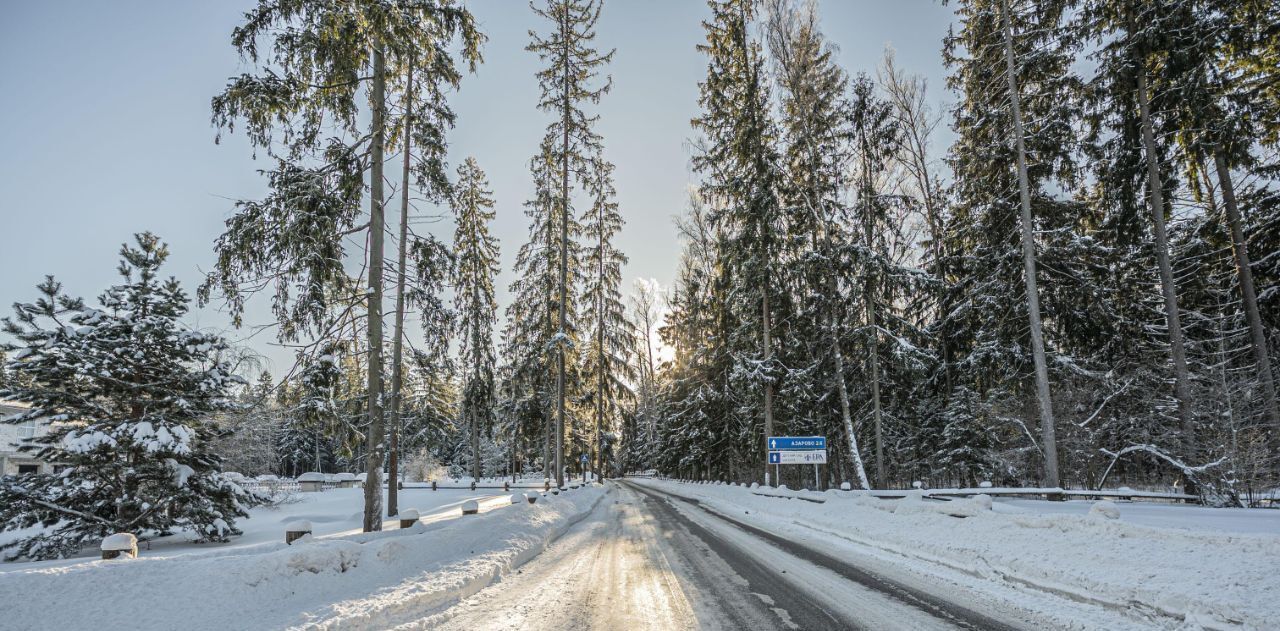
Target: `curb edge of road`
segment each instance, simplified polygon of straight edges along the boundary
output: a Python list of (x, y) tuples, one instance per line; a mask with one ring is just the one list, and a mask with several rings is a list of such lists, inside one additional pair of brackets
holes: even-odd
[[(1086, 593), (1072, 586), (1064, 584), (1054, 584), (1021, 575), (1010, 570), (998, 567), (979, 556), (978, 560), (982, 562), (996, 578), (1015, 588), (1023, 586), (1054, 596), (1116, 612), (1132, 619), (1131, 611), (1137, 610), (1146, 615), (1164, 617), (1171, 622), (1186, 623), (1188, 614), (1172, 612), (1152, 603), (1131, 598), (1123, 601), (1103, 598)], [(794, 520), (788, 520), (792, 525), (809, 530), (821, 535), (834, 537), (884, 553), (935, 565), (980, 579), (992, 578), (980, 570), (963, 566), (940, 557), (907, 551), (895, 546), (887, 546), (864, 538), (860, 538)], [(696, 503), (701, 509), (721, 518), (736, 521), (714, 508), (707, 506), (702, 500), (677, 493), (655, 489), (676, 498)], [(1239, 627), (1244, 621), (1225, 619), (1208, 611), (1200, 611), (1213, 617), (1215, 622), (1230, 628)], [(763, 494), (754, 494), (777, 499), (789, 499)]]

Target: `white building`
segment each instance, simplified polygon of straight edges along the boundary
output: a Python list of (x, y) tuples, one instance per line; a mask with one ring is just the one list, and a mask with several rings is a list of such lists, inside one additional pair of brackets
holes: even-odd
[[(0, 475), (9, 475), (31, 473), (53, 473), (56, 465), (38, 460), (33, 452), (19, 452), (18, 446), (25, 440), (46, 434), (49, 429), (48, 423), (37, 418), (20, 424), (0, 423)], [(0, 400), (0, 421), (22, 412), (28, 407), (23, 404)]]

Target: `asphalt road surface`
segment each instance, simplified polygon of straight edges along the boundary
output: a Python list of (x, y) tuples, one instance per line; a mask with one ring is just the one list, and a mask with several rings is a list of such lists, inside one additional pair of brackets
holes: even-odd
[(696, 501), (622, 481), (589, 515), (515, 573), (446, 610), (410, 625), (417, 628), (460, 630), (501, 629), (615, 629), (631, 631), (646, 629), (1014, 629), (1038, 626), (1029, 618), (981, 606), (972, 608), (941, 597), (932, 590), (896, 580), (825, 554), (822, 550), (776, 536), (699, 505)]

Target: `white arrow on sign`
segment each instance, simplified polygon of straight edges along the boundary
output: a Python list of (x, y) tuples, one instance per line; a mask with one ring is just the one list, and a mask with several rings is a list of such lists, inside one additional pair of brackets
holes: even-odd
[(772, 440), (771, 441), (771, 448), (776, 448), (777, 444), (776, 439)]

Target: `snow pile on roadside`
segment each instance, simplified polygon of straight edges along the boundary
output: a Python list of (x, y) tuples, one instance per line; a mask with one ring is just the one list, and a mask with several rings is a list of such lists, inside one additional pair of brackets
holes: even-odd
[[(1138, 525), (1097, 515), (1036, 514), (992, 512), (990, 498), (979, 497), (946, 502), (927, 500), (912, 492), (900, 500), (881, 500), (864, 493), (833, 491), (821, 493), (772, 490), (770, 496), (822, 498), (825, 504), (760, 496), (761, 489), (645, 480), (637, 482), (700, 501), (703, 506), (780, 534), (787, 533), (810, 537), (816, 534), (836, 542), (843, 540), (917, 561), (939, 564), (978, 576), (1033, 588), (1117, 610), (1210, 628), (1271, 628), (1280, 617), (1280, 600), (1269, 596), (1280, 592), (1280, 536), (1198, 532)], [(1198, 507), (1185, 507), (1190, 521)]]
[(5, 594), (4, 625), (16, 628), (66, 628), (205, 629), (301, 627), (328, 628), (386, 628), (423, 616), (473, 594), (531, 558), (590, 511), (608, 491), (598, 487), (540, 499), (536, 505), (516, 504), (474, 515), (397, 530), (318, 539), (307, 537), (290, 546), (249, 550), (241, 554), (192, 554), (167, 558), (144, 558), (129, 562), (97, 561), (0, 573), (0, 593)]

